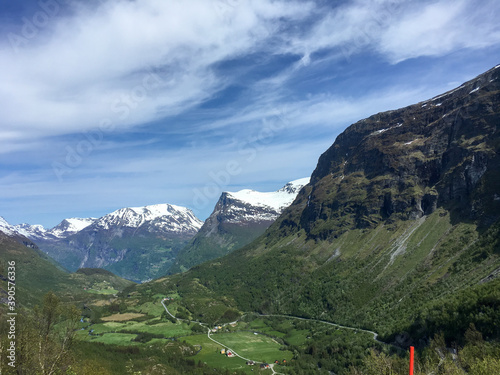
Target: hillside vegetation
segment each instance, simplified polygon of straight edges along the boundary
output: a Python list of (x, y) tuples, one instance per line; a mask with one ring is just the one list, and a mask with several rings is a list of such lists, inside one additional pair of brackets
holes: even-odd
[(410, 344), (425, 349), (437, 334), (448, 347), (466, 344), (466, 334), (472, 323), (482, 337), (492, 342), (499, 339), (500, 294), (498, 277), (500, 268), (500, 133), (500, 69), (493, 69), (458, 88), (431, 100), (398, 110), (378, 114), (350, 126), (320, 158), (309, 184), (299, 194), (296, 200), (264, 234), (251, 244), (224, 257), (193, 268), (183, 275), (157, 281), (167, 290), (175, 289), (185, 300), (195, 300), (202, 295), (206, 298), (229, 298), (233, 307), (246, 311), (319, 319), (376, 331), (382, 340), (406, 349)]

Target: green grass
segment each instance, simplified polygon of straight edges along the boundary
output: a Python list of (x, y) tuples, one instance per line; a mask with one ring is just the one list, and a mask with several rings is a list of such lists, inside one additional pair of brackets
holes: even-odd
[(187, 343), (196, 346), (201, 346), (201, 351), (191, 358), (196, 361), (200, 361), (207, 364), (208, 366), (216, 368), (225, 368), (233, 370), (244, 370), (247, 368), (246, 361), (236, 357), (232, 358), (228, 358), (227, 356), (220, 354), (221, 346), (208, 339), (207, 335), (196, 335), (183, 338)]
[(161, 297), (160, 299), (155, 298), (154, 301), (150, 302), (146, 302), (140, 305), (136, 306), (130, 306), (128, 310), (140, 313), (142, 313), (155, 316), (159, 316), (165, 311), (163, 306), (160, 302)]
[(89, 336), (89, 339), (86, 341), (94, 342), (98, 342), (110, 345), (128, 346), (129, 345), (139, 345), (140, 343), (132, 341), (138, 336), (134, 334), (111, 333), (100, 336)]
[(287, 351), (279, 351), (281, 345), (273, 339), (263, 335), (250, 332), (237, 332), (233, 333), (227, 333), (217, 334), (213, 336), (214, 339), (222, 343), (236, 351), (241, 356), (253, 360), (261, 362), (273, 362), (277, 360), (285, 359), (290, 360), (292, 357), (292, 353)]
[(86, 291), (89, 293), (94, 294), (113, 295), (117, 294), (119, 291), (115, 289), (91, 289)]
[(284, 338), (291, 345), (299, 346), (303, 344), (306, 341), (310, 334), (310, 330), (294, 330)]
[(197, 361), (205, 363), (211, 367), (218, 368), (225, 368), (231, 370), (242, 370), (251, 374), (251, 369), (256, 367), (247, 366), (246, 361), (237, 357), (229, 358), (227, 356), (220, 354), (220, 349), (229, 347), (235, 351), (241, 356), (255, 361), (272, 363), (276, 360), (281, 360), (285, 359), (289, 362), (293, 355), (290, 351), (280, 351), (280, 345), (271, 338), (261, 335), (256, 335), (251, 332), (244, 332), (241, 331), (233, 333), (225, 333), (212, 335), (213, 339), (225, 345), (223, 346), (219, 345), (208, 339), (207, 335), (203, 335), (189, 336), (182, 339), (192, 345), (198, 345), (202, 347), (201, 351), (192, 358)]
[(190, 327), (185, 323), (178, 323), (174, 324), (170, 322), (163, 322), (153, 325), (149, 325), (144, 322), (126, 321), (128, 322), (110, 322), (95, 324), (87, 328), (92, 329), (94, 334), (102, 334), (117, 333), (124, 330), (135, 332), (141, 332), (159, 334), (163, 335), (168, 338), (171, 337), (178, 337), (191, 334)]

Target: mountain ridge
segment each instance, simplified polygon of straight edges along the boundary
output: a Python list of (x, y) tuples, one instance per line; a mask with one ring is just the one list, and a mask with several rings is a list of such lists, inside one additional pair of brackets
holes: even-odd
[(225, 255), (249, 243), (263, 233), (293, 201), (301, 189), (309, 182), (309, 178), (303, 178), (289, 182), (275, 192), (260, 192), (249, 189), (244, 189), (237, 192), (223, 192), (220, 197), (211, 214), (195, 237), (180, 251), (169, 273), (182, 272), (205, 261)]
[(67, 269), (73, 272), (80, 268), (105, 268), (120, 276), (137, 281), (144, 281), (164, 272), (170, 265), (181, 247), (198, 232), (203, 223), (188, 208), (167, 204), (158, 204), (141, 207), (128, 207), (116, 210), (99, 218), (80, 219), (76, 218), (64, 219), (60, 224), (49, 230), (37, 225), (32, 226), (25, 224), (18, 225), (0, 224), (0, 229), (26, 236), (36, 243), (41, 250)]
[[(492, 171), (498, 163), (498, 146), (493, 140), (497, 138), (498, 84), (499, 71), (498, 66), (456, 88), (434, 98), (400, 109), (377, 114), (353, 124), (338, 136), (334, 144), (320, 156), (318, 164), (311, 177), (313, 187), (305, 202), (306, 206), (299, 220), (295, 220), (293, 225), (303, 226), (310, 235), (326, 238), (342, 229), (321, 231), (321, 223), (334, 217), (343, 217), (342, 228), (358, 228), (369, 227), (390, 217), (417, 218), (432, 212), (439, 206), (445, 206), (458, 216), (467, 214), (471, 220), (479, 216), (491, 223), (498, 217), (499, 201), (491, 190), (497, 183)], [(463, 205), (472, 198), (483, 206), (474, 208), (471, 201), (468, 208)], [(486, 172), (486, 181), (480, 181)]]

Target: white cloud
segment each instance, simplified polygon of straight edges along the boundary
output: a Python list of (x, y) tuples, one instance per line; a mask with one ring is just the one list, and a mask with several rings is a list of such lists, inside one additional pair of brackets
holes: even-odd
[(283, 50), (301, 54), (308, 63), (310, 54), (326, 49), (337, 49), (337, 54), (332, 57), (350, 60), (353, 55), (361, 52), (376, 51), (389, 61), (393, 63), (420, 56), (440, 56), (461, 48), (482, 48), (500, 43), (500, 26), (498, 19), (500, 4), (497, 0), (486, 0), (479, 4), (472, 0), (438, 0), (434, 1), (388, 0), (371, 1), (367, 0), (353, 0), (325, 14), (321, 20), (304, 35), (290, 35), (287, 44), (282, 46)]
[(422, 6), (418, 5), (409, 8), (382, 33), (378, 48), (388, 59), (394, 63), (411, 58), (422, 56), (440, 56), (462, 48), (481, 48), (500, 43), (500, 25), (498, 21), (498, 15), (500, 11), (500, 4), (496, 1), (486, 1), (479, 3), (468, 0), (444, 0)]
[[(110, 118), (124, 128), (181, 112), (204, 100), (226, 84), (224, 77), (216, 77), (210, 67), (216, 62), (253, 51), (267, 37), (272, 26), (281, 17), (292, 19), (301, 18), (308, 5), (278, 1), (270, 2), (262, 0), (247, 2), (226, 1), (210, 2), (201, 0), (173, 1), (144, 0), (139, 2), (131, 1), (108, 1), (96, 9), (81, 8), (75, 17), (55, 21), (49, 31), (53, 33), (50, 38), (39, 36), (16, 52), (4, 46), (0, 53), (0, 68), (5, 75), (0, 91), (0, 113), (3, 125), (0, 131), (0, 139), (25, 139), (30, 136), (39, 137), (46, 135), (66, 134), (95, 127), (103, 119)], [(163, 78), (161, 82), (149, 79), (154, 85), (146, 88), (144, 83), (153, 70)]]
[[(500, 42), (500, 26), (495, 18), (500, 6), (497, 1), (489, 0), (481, 8), (470, 0), (453, 1), (449, 0), (414, 2), (399, 0), (356, 0), (331, 10), (315, 9), (312, 2), (203, 0), (175, 1), (144, 0), (139, 1), (106, 1), (97, 8), (81, 7), (73, 17), (52, 20), (51, 25), (16, 53), (6, 45), (0, 51), (0, 69), (4, 74), (0, 94), (1, 140), (18, 149), (29, 138), (41, 138), (52, 135), (69, 134), (95, 128), (105, 119), (109, 119), (117, 129), (126, 128), (187, 111), (231, 83), (228, 77), (215, 74), (212, 64), (258, 51), (301, 54), (303, 58), (297, 64), (255, 85), (254, 89), (270, 95), (279, 95), (279, 88), (302, 69), (315, 69), (314, 52), (337, 47), (336, 58), (349, 58), (355, 53), (369, 49), (377, 51), (393, 63), (417, 56), (438, 56), (460, 48), (479, 48)], [(281, 31), (279, 23), (301, 20), (314, 14), (318, 21), (301, 31)], [(268, 50), (271, 36), (274, 50)]]

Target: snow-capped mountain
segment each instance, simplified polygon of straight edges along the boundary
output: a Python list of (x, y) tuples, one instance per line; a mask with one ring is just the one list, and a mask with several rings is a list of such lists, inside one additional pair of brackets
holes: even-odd
[(4, 218), (0, 216), (0, 231), (5, 234), (9, 236), (11, 236), (17, 234), (18, 234), (13, 225), (9, 224)]
[(0, 220), (0, 230), (19, 233), (36, 242), (39, 248), (69, 270), (75, 271), (79, 268), (88, 267), (105, 268), (125, 278), (141, 281), (165, 274), (180, 249), (196, 234), (203, 224), (188, 208), (167, 204), (157, 204), (148, 206), (123, 208), (98, 218), (67, 218), (49, 231), (38, 225), (23, 224), (14, 226)]
[(33, 243), (31, 239), (26, 236), (25, 235), (21, 229), (20, 231), (20, 226), (12, 225), (6, 221), (3, 217), (0, 216), (0, 233), (9, 237), (13, 240), (26, 246), (32, 248), (37, 248), (37, 245)]
[(301, 188), (309, 183), (309, 178), (303, 178), (288, 183), (282, 188), (274, 192), (262, 192), (246, 189), (236, 192), (227, 192), (223, 193), (221, 198), (222, 202), (219, 212), (224, 212), (227, 222), (232, 223), (241, 223), (267, 221), (274, 221), (283, 211), (287, 207), (291, 205)]
[(45, 232), (56, 237), (61, 238), (65, 238), (78, 232), (84, 229), (95, 222), (98, 219), (92, 218), (69, 218), (64, 220), (56, 226), (50, 230)]
[(106, 215), (96, 220), (93, 224), (93, 226), (100, 229), (109, 230), (115, 227), (140, 228), (144, 226), (149, 232), (157, 231), (179, 233), (196, 233), (204, 223), (196, 217), (191, 210), (183, 207), (167, 204), (159, 204), (142, 207), (123, 208)]
[(19, 224), (14, 226), (14, 229), (20, 234), (33, 240), (41, 238), (45, 238), (49, 236), (47, 230), (41, 225), (32, 225), (24, 223), (23, 224)]
[(2, 217), (0, 217), (0, 231), (7, 235), (11, 237), (15, 237), (20, 236), (26, 237), (32, 240), (35, 238), (42, 237), (45, 235), (46, 231), (41, 225), (33, 225), (25, 224), (13, 225), (9, 223)]
[(263, 233), (295, 199), (300, 190), (309, 183), (309, 178), (303, 178), (288, 183), (279, 190), (272, 192), (262, 192), (246, 189), (236, 192), (223, 192), (212, 213), (195, 236), (184, 249), (180, 251), (175, 263), (169, 271), (170, 273), (181, 272), (202, 262), (222, 256), (249, 243)]
[(1, 231), (9, 235), (13, 235), (15, 234), (24, 236), (34, 241), (49, 240), (56, 238), (65, 238), (80, 231), (93, 223), (97, 219), (91, 218), (73, 218), (65, 219), (55, 227), (49, 230), (45, 229), (42, 225), (33, 225), (25, 223), (14, 225), (9, 224), (4, 218), (0, 217), (0, 231)]

